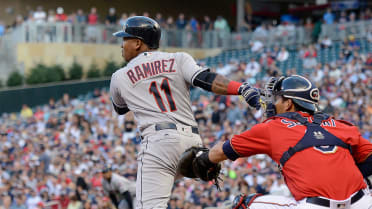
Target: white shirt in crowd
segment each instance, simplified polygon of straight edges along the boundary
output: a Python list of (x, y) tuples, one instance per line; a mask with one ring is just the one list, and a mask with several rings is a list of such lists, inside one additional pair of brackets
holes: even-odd
[(231, 73), (233, 73), (231, 72), (237, 68), (237, 66), (232, 62), (229, 63), (223, 66), (220, 66), (216, 68), (216, 72), (225, 76), (227, 76)]
[(40, 196), (36, 195), (37, 196), (33, 196), (29, 197), (26, 201), (26, 204), (28, 209), (36, 209), (38, 208), (37, 204), (40, 202), (42, 202), (42, 200)]
[(253, 52), (257, 52), (261, 50), (264, 46), (262, 42), (258, 40), (254, 41), (251, 45), (252, 45), (251, 47), (251, 51)]
[(244, 73), (246, 74), (244, 75), (251, 75), (249, 76), (253, 77), (258, 73), (260, 72), (261, 67), (259, 63), (257, 61), (251, 60), (251, 61), (247, 63)]
[(332, 45), (332, 41), (329, 37), (327, 37), (325, 38), (321, 41), (322, 46), (323, 45), (329, 47)]
[(46, 19), (46, 12), (44, 11), (36, 11), (35, 13), (34, 11), (33, 17), (35, 22), (38, 23), (44, 23)]
[(279, 181), (275, 181), (271, 187), (269, 192), (271, 196), (272, 195), (279, 195), (289, 197), (291, 196), (291, 194), (288, 188), (280, 179)]
[(282, 62), (286, 61), (289, 57), (289, 53), (288, 52), (286, 49), (282, 49), (278, 54), (277, 56), (277, 60), (281, 62)]

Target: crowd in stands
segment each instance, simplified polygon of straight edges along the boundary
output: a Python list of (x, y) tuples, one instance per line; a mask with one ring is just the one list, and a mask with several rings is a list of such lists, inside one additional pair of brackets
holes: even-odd
[[(104, 164), (112, 164), (117, 173), (135, 181), (137, 168), (136, 155), (139, 149), (140, 137), (133, 114), (129, 113), (124, 116), (118, 116), (113, 110), (107, 89), (97, 89), (92, 93), (72, 99), (66, 93), (59, 102), (51, 98), (48, 104), (32, 108), (25, 104), (20, 112), (3, 114), (0, 118), (0, 133), (8, 133), (0, 135), (0, 207), (13, 209), (56, 208), (68, 209), (93, 208), (114, 208), (106, 194), (102, 190), (102, 175), (100, 171)], [(363, 54), (355, 42), (343, 42), (342, 52), (335, 62), (322, 64), (314, 58), (324, 43), (307, 46), (299, 52), (304, 59), (312, 59), (306, 64), (312, 66), (306, 75), (320, 88), (321, 96), (320, 106), (323, 111), (332, 114), (337, 118), (347, 120), (358, 126), (364, 138), (372, 141), (372, 85), (372, 53)], [(221, 206), (238, 194), (255, 192), (288, 196), (291, 195), (279, 173), (276, 164), (263, 154), (248, 158), (224, 162), (222, 190), (218, 191), (213, 184), (185, 178), (178, 180), (175, 184), (169, 204), (170, 209), (200, 208)], [(246, 104), (238, 96), (217, 96), (195, 87), (191, 92), (192, 107), (205, 146), (210, 147), (217, 141), (231, 138), (235, 134), (240, 133), (262, 120), (262, 111), (248, 109)], [(218, 66), (212, 70), (239, 81), (247, 81), (258, 87), (262, 87), (269, 77), (296, 73), (296, 69), (280, 70), (276, 64), (288, 59), (289, 55), (286, 48), (267, 49), (263, 47), (259, 49), (260, 58), (243, 61), (232, 60), (229, 64)]]
[[(229, 32), (233, 29), (235, 31), (234, 25), (230, 25), (224, 17), (220, 16), (213, 18), (208, 16), (200, 17), (196, 17), (181, 13), (177, 17), (169, 16), (164, 16), (162, 13), (150, 14), (146, 12), (139, 14), (133, 12), (118, 14), (115, 8), (109, 8), (105, 17), (100, 17), (97, 12), (97, 7), (92, 7), (89, 12), (81, 9), (68, 13), (61, 7), (54, 9), (44, 10), (42, 6), (38, 6), (35, 10), (29, 10), (28, 14), (19, 14), (16, 18), (13, 24), (7, 27), (9, 30), (20, 25), (24, 22), (32, 22), (40, 24), (44, 23), (67, 22), (74, 24), (81, 24), (87, 26), (85, 33), (87, 35), (97, 32), (96, 25), (104, 24), (109, 32), (114, 31), (124, 25), (127, 18), (136, 15), (142, 15), (151, 17), (159, 22), (163, 29), (171, 30), (173, 29), (182, 30), (186, 30), (197, 33), (203, 31), (208, 31), (212, 30), (225, 32)], [(371, 9), (367, 8), (356, 12), (354, 11), (331, 11), (331, 9), (327, 9), (323, 16), (318, 18), (319, 20), (313, 19), (309, 17), (305, 19), (301, 20), (294, 18), (283, 18), (279, 21), (274, 19), (257, 17), (249, 14), (245, 15), (243, 23), (239, 31), (243, 31), (254, 32), (253, 37), (259, 37), (265, 40), (265, 37), (274, 35), (278, 37), (287, 36), (291, 36), (295, 31), (296, 26), (303, 26), (306, 30), (306, 36), (311, 36), (312, 43), (317, 41), (321, 32), (321, 24), (329, 24), (353, 22), (360, 20), (370, 20), (372, 17)], [(0, 20), (0, 37), (6, 30), (5, 26)], [(95, 41), (94, 38), (88, 38), (87, 41)], [(275, 33), (271, 32), (275, 29)]]
[[(107, 89), (96, 89), (92, 93), (72, 99), (67, 93), (58, 102), (51, 98), (48, 104), (32, 108), (25, 104), (20, 112), (3, 114), (0, 119), (0, 208), (23, 209), (45, 208), (66, 209), (114, 208), (109, 199), (102, 189), (102, 175), (100, 171), (104, 164), (112, 164), (116, 172), (135, 181), (137, 165), (136, 156), (139, 148), (140, 138), (133, 115), (129, 113), (124, 116), (118, 116), (113, 110)], [(357, 39), (350, 37), (342, 43), (341, 52), (333, 63), (321, 63), (317, 58), (320, 49), (333, 47), (333, 42), (327, 37), (317, 40), (320, 32), (318, 22), (314, 24), (311, 19), (307, 19), (303, 26), (313, 32), (314, 44), (306, 45), (299, 49), (298, 53), (307, 69), (305, 76), (309, 77), (320, 88), (321, 96), (320, 108), (338, 118), (347, 120), (358, 126), (364, 138), (372, 141), (372, 53), (362, 54)], [(258, 192), (287, 196), (291, 195), (283, 180), (275, 163), (263, 154), (248, 158), (224, 162), (222, 190), (218, 191), (213, 184), (183, 178), (175, 183), (169, 205), (170, 209), (202, 208), (222, 205), (225, 201), (230, 200), (237, 194)], [(235, 134), (240, 133), (262, 120), (262, 111), (247, 109), (247, 105), (237, 96), (217, 96), (195, 87), (191, 92), (192, 106), (201, 134), (205, 146), (210, 147), (217, 141), (231, 138)], [(281, 70), (278, 66), (291, 56), (287, 48), (278, 46), (271, 48), (266, 48), (263, 42), (252, 42), (250, 51), (260, 56), (245, 60), (231, 60), (228, 64), (221, 63), (212, 70), (239, 81), (247, 81), (258, 87), (263, 87), (265, 81), (272, 76), (288, 75), (296, 73), (296, 68)], [(80, 23), (94, 26), (100, 23), (117, 26), (124, 25), (127, 18), (137, 14), (133, 13), (118, 15), (113, 7), (109, 9), (107, 17), (103, 19), (98, 16), (96, 8), (92, 8), (88, 14), (80, 9), (71, 14), (66, 14), (62, 7), (47, 12), (39, 6), (36, 10), (24, 16), (19, 15), (13, 26), (18, 26), (25, 21), (34, 21), (35, 23), (60, 22)], [(202, 20), (182, 14), (175, 19), (158, 13), (153, 16), (165, 29), (216, 30), (230, 31), (230, 26), (222, 16), (215, 19), (205, 15)], [(371, 19), (372, 12), (368, 9), (358, 14), (341, 12), (338, 18), (329, 9), (324, 15), (322, 21), (326, 24)], [(274, 25), (270, 23), (254, 21), (252, 16), (247, 16), (244, 30), (253, 31), (258, 36), (265, 36)], [(294, 27), (292, 23), (276, 25), (286, 31)], [(0, 21), (0, 36), (5, 33), (6, 26)], [(366, 38), (372, 43), (372, 28)], [(94, 33), (94, 27), (87, 27), (90, 32)], [(152, 16), (144, 12), (144, 16)]]

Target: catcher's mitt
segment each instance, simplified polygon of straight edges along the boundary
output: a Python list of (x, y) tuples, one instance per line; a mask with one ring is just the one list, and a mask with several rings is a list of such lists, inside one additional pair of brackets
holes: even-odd
[(186, 177), (193, 178), (199, 178), (204, 181), (209, 181), (213, 180), (218, 189), (219, 187), (218, 182), (219, 176), (221, 169), (220, 163), (213, 163), (209, 160), (208, 155), (209, 149), (202, 147), (191, 147), (185, 151), (182, 155), (178, 164), (178, 169), (177, 167), (179, 173)]

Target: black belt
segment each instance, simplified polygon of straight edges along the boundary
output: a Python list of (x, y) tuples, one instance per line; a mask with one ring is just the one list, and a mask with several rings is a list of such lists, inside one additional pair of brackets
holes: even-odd
[[(176, 124), (172, 123), (158, 123), (160, 124), (155, 124), (155, 130), (157, 131), (167, 129), (173, 129), (177, 130), (177, 128)], [(199, 134), (198, 128), (193, 126), (191, 127), (192, 133), (197, 134)]]
[[(326, 207), (330, 207), (330, 200), (325, 199), (320, 197), (310, 197), (306, 199), (307, 204), (308, 203), (310, 203)], [(356, 202), (361, 199), (364, 195), (364, 194), (363, 190), (359, 190), (351, 199), (351, 204), (355, 203)]]

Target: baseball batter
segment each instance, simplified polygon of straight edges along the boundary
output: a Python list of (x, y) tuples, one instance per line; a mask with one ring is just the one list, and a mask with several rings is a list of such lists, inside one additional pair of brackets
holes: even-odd
[(128, 63), (126, 67), (119, 70), (112, 75), (110, 87), (110, 92), (114, 108), (118, 114), (124, 114), (129, 111), (133, 111), (139, 126), (142, 138), (140, 151), (138, 155), (138, 165), (136, 189), (137, 208), (166, 208), (174, 181), (177, 175), (176, 170), (180, 155), (188, 148), (192, 146), (202, 146), (202, 141), (191, 108), (189, 91), (191, 85), (200, 87), (206, 90), (221, 94), (236, 95), (241, 94), (250, 106), (259, 108), (259, 93), (257, 89), (251, 87), (247, 84), (232, 81), (197, 65), (193, 58), (188, 53), (170, 53), (155, 51), (159, 46), (161, 31), (157, 22), (150, 18), (139, 16), (128, 18), (123, 31), (119, 31), (113, 35), (123, 38), (123, 56)]
[(335, 119), (325, 114), (317, 112), (317, 105), (319, 98), (319, 90), (306, 78), (299, 76), (292, 76), (279, 79), (274, 83), (273, 94), (276, 115), (259, 124), (255, 125), (252, 129), (235, 136), (230, 140), (216, 144), (210, 151), (202, 154), (198, 159), (201, 163), (210, 165), (227, 159), (234, 160), (240, 157), (245, 157), (261, 153), (269, 155), (273, 160), (279, 164), (286, 183), (294, 198), (281, 197), (269, 195), (260, 196), (238, 197), (242, 201), (236, 201), (235, 208), (266, 209), (266, 208), (321, 209), (329, 208), (336, 209), (372, 209), (372, 197), (362, 176), (372, 175), (372, 144), (367, 140), (363, 138), (357, 128), (348, 122)]

